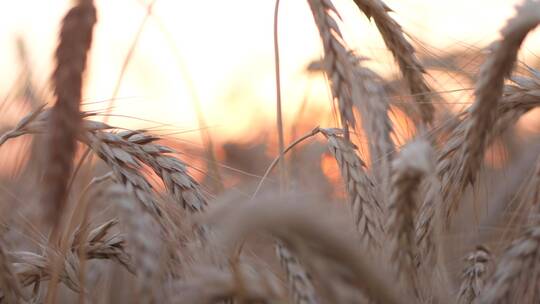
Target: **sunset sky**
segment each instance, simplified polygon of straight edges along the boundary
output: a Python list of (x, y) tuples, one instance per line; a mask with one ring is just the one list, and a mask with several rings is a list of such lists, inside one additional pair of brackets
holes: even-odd
[[(236, 139), (253, 134), (260, 128), (272, 127), (275, 119), (275, 89), (273, 51), (273, 0), (198, 0), (194, 1), (174, 0), (157, 0), (152, 15), (146, 23), (122, 83), (113, 112), (154, 122), (143, 122), (135, 118), (111, 119), (113, 124), (129, 127), (145, 127), (156, 126), (157, 122), (170, 125), (162, 128), (172, 132), (197, 129), (197, 123), (193, 103), (195, 96), (200, 100), (207, 123), (212, 133), (222, 139)], [(424, 43), (431, 50), (462, 50), (472, 46), (484, 46), (497, 37), (499, 30), (514, 11), (513, 7), (520, 1), (506, 0), (458, 0), (450, 1), (418, 0), (387, 0), (387, 4), (396, 12), (392, 14), (407, 31)], [(15, 38), (22, 37), (27, 44), (36, 85), (46, 85), (50, 73), (59, 22), (71, 3), (63, 0), (48, 1), (18, 0), (6, 2), (0, 13), (0, 44), (3, 50), (0, 57), (0, 96), (5, 96), (13, 85), (18, 68)], [(309, 62), (320, 57), (322, 49), (307, 1), (282, 0), (279, 29), (282, 64), (283, 96), (286, 122), (293, 118), (305, 98), (311, 105), (329, 113), (330, 105), (324, 79), (320, 76), (310, 76), (303, 71)], [(96, 0), (99, 18), (95, 33), (85, 91), (85, 102), (105, 101), (111, 97), (125, 57), (144, 18), (148, 1), (130, 0)], [(351, 0), (334, 0), (343, 18), (342, 30), (349, 45), (365, 56), (373, 59), (372, 66), (386, 76), (394, 74), (397, 70), (380, 39), (377, 30), (356, 8)], [(536, 33), (527, 42), (521, 59), (531, 58), (540, 45)], [(90, 109), (104, 109), (107, 103), (94, 103)], [(332, 121), (325, 119), (319, 123), (331, 125)], [(181, 136), (199, 136), (195, 131)], [(451, 90), (453, 83), (446, 83)]]

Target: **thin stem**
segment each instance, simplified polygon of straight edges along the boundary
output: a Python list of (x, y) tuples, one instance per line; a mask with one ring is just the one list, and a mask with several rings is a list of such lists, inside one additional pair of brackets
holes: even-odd
[(274, 53), (275, 65), (276, 87), (276, 103), (277, 125), (279, 145), (279, 156), (280, 188), (280, 193), (283, 193), (285, 188), (285, 165), (283, 156), (284, 154), (284, 139), (283, 128), (281, 98), (281, 90), (280, 67), (279, 47), (278, 38), (278, 16), (280, 0), (276, 0), (274, 14)]
[[(58, 244), (52, 248), (57, 251), (57, 255), (52, 257), (51, 263), (54, 265), (48, 287), (48, 292), (53, 291), (53, 294), (48, 295), (47, 299), (47, 303), (54, 304), (56, 296), (54, 293), (60, 280), (60, 276), (63, 270), (64, 263), (69, 246), (69, 235), (74, 229), (78, 221), (75, 218), (78, 213), (83, 213), (83, 221), (82, 225), (87, 223), (86, 215), (88, 212), (88, 204), (86, 197), (88, 192), (91, 187), (109, 179), (113, 176), (110, 172), (102, 176), (94, 178), (92, 180), (85, 188), (82, 192), (79, 202), (85, 205), (81, 206), (77, 206), (81, 208), (75, 208), (74, 212), (71, 216), (69, 223), (64, 223), (67, 225), (64, 230), (64, 234), (63, 236), (61, 230), (58, 230), (56, 237), (49, 239), (58, 240)], [(81, 295), (84, 294), (84, 280), (83, 283), (81, 293)]]
[[(257, 195), (261, 188), (264, 182), (267, 178), (269, 174), (284, 155), (288, 152), (298, 144), (307, 139), (319, 133), (321, 128), (316, 127), (308, 133), (297, 139), (284, 149), (283, 153), (280, 153), (272, 162), (268, 167), (265, 172), (263, 176), (259, 182), (254, 192), (251, 197), (251, 201), (253, 201)], [(241, 253), (243, 248), (244, 242), (241, 242), (233, 258), (238, 258)]]
[[(115, 101), (120, 89), (121, 84), (124, 78), (125, 73), (126, 73), (129, 62), (130, 62), (141, 35), (146, 24), (148, 20), (151, 15), (153, 6), (157, 0), (153, 0), (147, 7), (147, 12), (144, 18), (141, 23), (125, 58), (118, 78), (115, 85), (111, 98), (106, 109), (105, 114), (109, 114), (114, 105)], [(103, 123), (107, 123), (110, 116), (105, 115)]]
[(224, 191), (224, 183), (219, 169), (221, 164), (218, 162), (214, 147), (214, 142), (208, 126), (205, 120), (204, 114), (202, 111), (201, 101), (197, 92), (197, 90), (190, 75), (189, 70), (182, 58), (181, 53), (176, 43), (174, 38), (164, 25), (160, 17), (152, 13), (150, 15), (159, 27), (162, 33), (168, 42), (171, 50), (175, 57), (179, 72), (181, 73), (191, 98), (197, 118), (200, 133), (205, 152), (207, 164), (207, 174), (210, 178), (212, 182), (212, 189), (217, 193)]
[(67, 193), (71, 193), (71, 189), (78, 174), (82, 167), (82, 166), (90, 154), (91, 150), (91, 148), (89, 147), (87, 147), (81, 158), (79, 160), (73, 172), (69, 181), (67, 189)]
[(251, 198), (252, 201), (255, 197), (256, 197), (268, 175), (285, 154), (301, 142), (319, 133), (321, 128), (317, 127), (311, 131), (293, 142), (288, 146), (284, 149), (284, 151), (277, 156), (268, 167), (265, 172), (256, 188)]
[[(86, 259), (85, 246), (88, 235), (89, 213), (90, 205), (88, 199), (88, 193), (91, 188), (100, 184), (113, 178), (112, 171), (102, 176), (93, 178), (89, 184), (85, 187), (79, 200), (79, 205), (71, 218), (68, 233), (75, 230), (76, 222), (80, 222), (79, 228), (80, 234), (79, 246), (77, 254), (79, 259), (80, 266), (79, 271), (79, 282), (81, 290), (79, 294), (79, 304), (84, 304), (85, 302), (86, 269)], [(66, 234), (65, 242), (67, 243), (69, 234)], [(77, 211), (81, 213), (78, 216)]]

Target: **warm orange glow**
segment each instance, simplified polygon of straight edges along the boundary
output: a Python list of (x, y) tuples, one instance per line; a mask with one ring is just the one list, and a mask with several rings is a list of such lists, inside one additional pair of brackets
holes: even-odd
[(333, 197), (343, 197), (346, 193), (343, 191), (335, 191), (338, 189), (343, 189), (344, 185), (343, 181), (340, 174), (339, 168), (337, 164), (336, 159), (328, 153), (322, 156), (321, 161), (321, 168), (323, 173), (329, 181), (334, 187), (332, 187), (334, 193), (332, 193)]
[(19, 138), (13, 140), (0, 149), (0, 175), (4, 177), (11, 177), (16, 176), (21, 173), (21, 170), (24, 169), (26, 163), (28, 159), (28, 153), (22, 153), (28, 150), (31, 142), (26, 138)]
[(487, 149), (485, 156), (485, 160), (484, 160), (486, 165), (496, 169), (499, 169), (504, 167), (508, 158), (507, 152), (505, 146), (501, 140), (497, 140)]
[(391, 135), (392, 139), (398, 148), (410, 140), (414, 136), (415, 132), (415, 127), (413, 121), (407, 116), (399, 109), (395, 107), (391, 107), (389, 117), (393, 125), (394, 132)]

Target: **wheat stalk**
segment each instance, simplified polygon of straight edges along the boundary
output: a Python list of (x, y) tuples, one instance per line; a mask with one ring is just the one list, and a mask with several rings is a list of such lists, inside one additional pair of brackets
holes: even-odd
[[(158, 138), (138, 131), (127, 131), (117, 134), (101, 131), (110, 128), (107, 125), (85, 121), (87, 131), (81, 140), (90, 146), (94, 152), (110, 166), (116, 178), (132, 192), (137, 200), (156, 218), (162, 218), (161, 208), (155, 199), (153, 188), (139, 172), (140, 162), (144, 163), (152, 168), (157, 175), (161, 177), (169, 192), (185, 209), (191, 212), (203, 211), (207, 203), (202, 195), (198, 185), (187, 173), (185, 164), (167, 154), (175, 152), (171, 149), (154, 143)], [(289, 278), (293, 279), (291, 287), (295, 298), (304, 301), (298, 303), (316, 303), (314, 295), (312, 294), (313, 288), (306, 273), (298, 262), (289, 254), (285, 254), (286, 248), (277, 252), (283, 254), (280, 258)], [(6, 133), (6, 139), (22, 135), (28, 132), (37, 132), (41, 130), (40, 126), (47, 118), (46, 111), (39, 115), (31, 113), (35, 121), (27, 124), (11, 132)], [(314, 300), (311, 302), (304, 302), (307, 300)]]
[(459, 150), (456, 168), (443, 176), (442, 183), (442, 190), (446, 219), (448, 223), (457, 208), (461, 193), (466, 187), (468, 183), (474, 183), (483, 159), (487, 144), (488, 136), (497, 119), (498, 105), (503, 93), (504, 80), (512, 72), (520, 46), (528, 33), (537, 26), (540, 21), (540, 2), (527, 1), (517, 8), (517, 15), (509, 20), (501, 32), (503, 38), (492, 46), (493, 51), (481, 68), (480, 75), (475, 91), (476, 98), (470, 110), (470, 122), (465, 131), (465, 141)]
[(179, 295), (175, 299), (174, 303), (189, 303), (193, 304), (200, 303), (210, 304), (234, 298), (245, 303), (269, 303), (278, 302), (283, 300), (282, 294), (283, 294), (276, 277), (270, 272), (264, 269), (259, 268), (254, 268), (247, 264), (241, 262), (241, 264), (222, 269), (206, 266), (199, 266), (194, 269), (181, 281), (177, 283), (173, 283), (174, 292)]
[(354, 75), (347, 49), (340, 30), (336, 22), (336, 18), (340, 18), (331, 0), (307, 0), (310, 7), (323, 44), (324, 52), (324, 68), (331, 84), (332, 95), (337, 100), (342, 123), (344, 127), (345, 137), (348, 137), (348, 126), (355, 127), (355, 120), (352, 108), (353, 104), (352, 100), (355, 93), (355, 85)]
[[(308, 0), (324, 49), (323, 63), (343, 129), (317, 128), (286, 146), (281, 138), (280, 154), (265, 172), (249, 202), (230, 193), (221, 193), (211, 205), (205, 189), (189, 174), (191, 170), (181, 154), (162, 143), (160, 137), (143, 130), (121, 130), (91, 119), (94, 114), (79, 111), (82, 82), (96, 14), (92, 0), (77, 0), (63, 21), (57, 53), (57, 66), (52, 79), (55, 103), (51, 110), (42, 105), (0, 136), (0, 147), (9, 140), (27, 134), (45, 134), (47, 163), (44, 186), (54, 185), (39, 199), (57, 202), (59, 209), (47, 219), (55, 224), (49, 243), (40, 221), (36, 223), (32, 197), (11, 186), (0, 189), (0, 196), (7, 206), (25, 206), (8, 214), (19, 219), (8, 232), (24, 235), (16, 240), (19, 246), (10, 251), (0, 237), (0, 302), (17, 303), (63, 302), (78, 298), (80, 302), (124, 301), (126, 295), (141, 303), (310, 303), (540, 303), (540, 158), (523, 194), (529, 201), (531, 218), (520, 223), (523, 208), (508, 204), (517, 221), (502, 224), (513, 231), (528, 225), (511, 245), (505, 236), (496, 240), (507, 246), (493, 272), (490, 252), (480, 245), (466, 256), (461, 277), (448, 277), (447, 263), (455, 260), (455, 250), (444, 251), (463, 241), (463, 234), (455, 235), (442, 230), (442, 218), (450, 224), (469, 185), (481, 187), (480, 199), (492, 197), (492, 180), (478, 180), (485, 152), (499, 136), (540, 103), (540, 72), (523, 65), (526, 76), (512, 74), (523, 39), (540, 21), (540, 1), (525, 1), (502, 31), (502, 38), (494, 45), (480, 73), (474, 105), (438, 126), (433, 125), (435, 113), (427, 78), (409, 39), (382, 0), (357, 0), (353, 1), (376, 26), (393, 56), (409, 90), (414, 122), (425, 140), (411, 142), (402, 149), (393, 143), (393, 126), (389, 118), (390, 102), (383, 79), (367, 67), (363, 57), (356, 57), (349, 51), (340, 29), (342, 19), (330, 0)], [(264, 182), (283, 155), (320, 132), (338, 165), (351, 210), (341, 205), (317, 205), (323, 196), (311, 189), (290, 194), (256, 195)], [(101, 210), (73, 207), (70, 225), (58, 228), (68, 210), (61, 210), (68, 196), (79, 194), (79, 168), (86, 169), (85, 158), (92, 151), (106, 164), (107, 174), (115, 183), (99, 195)], [(277, 282), (273, 267), (257, 267), (246, 259), (267, 259), (268, 239), (261, 239), (241, 253), (237, 244), (258, 231), (277, 238), (277, 256), (284, 271), (282, 282)], [(508, 200), (514, 193), (517, 174), (503, 175), (507, 170), (525, 173), (524, 163), (504, 162), (504, 168), (489, 168), (503, 191), (495, 191), (496, 201)], [(355, 126), (355, 115), (360, 115), (371, 162), (366, 165), (349, 136)], [(480, 226), (466, 222), (471, 238), (482, 238), (495, 228), (480, 218)], [(112, 203), (120, 213), (125, 235), (118, 232), (118, 220), (91, 222), (90, 218), (106, 218)], [(73, 171), (76, 141), (89, 148)], [(121, 271), (104, 277), (101, 268), (112, 264)], [(438, 146), (436, 168), (431, 162), (431, 146)], [(517, 147), (525, 137), (521, 136), (504, 147)], [(25, 176), (5, 183), (27, 183)], [(82, 191), (81, 202), (93, 201), (85, 198), (89, 185)], [(277, 50), (277, 3), (274, 26)], [(226, 192), (241, 192), (235, 187)], [(84, 219), (76, 230), (79, 217)]]
[(123, 219), (128, 237), (129, 248), (133, 257), (136, 266), (137, 282), (137, 287), (135, 293), (140, 303), (159, 303), (163, 301), (160, 285), (161, 277), (161, 249), (162, 245), (160, 232), (158, 224), (152, 216), (142, 210), (141, 206), (132, 202), (132, 191), (117, 184), (117, 187), (111, 189), (111, 194), (117, 198), (119, 209)]
[[(493, 142), (494, 138), (514, 124), (525, 114), (536, 107), (540, 106), (540, 98), (536, 92), (540, 89), (540, 83), (535, 74), (534, 77), (526, 77), (512, 78), (516, 85), (506, 85), (504, 88), (504, 94), (497, 106), (497, 113), (493, 127), (487, 135), (487, 145)], [(451, 135), (449, 139), (439, 153), (437, 171), (439, 176), (443, 177), (453, 170), (456, 165), (458, 153), (457, 153), (466, 140), (465, 134), (467, 129), (471, 128), (472, 123), (470, 109), (460, 114), (461, 118), (454, 123), (439, 129), (432, 133), (434, 138), (447, 130)]]
[[(108, 259), (116, 262), (132, 273), (136, 271), (131, 262), (131, 258), (127, 254), (124, 247), (126, 243), (122, 235), (109, 233), (112, 227), (117, 224), (117, 220), (112, 220), (101, 225), (91, 231), (84, 247), (85, 255), (88, 259)], [(13, 269), (19, 280), (21, 286), (39, 285), (41, 281), (49, 280), (53, 272), (52, 267), (59, 253), (49, 247), (43, 255), (25, 251), (8, 252), (8, 256), (12, 259)], [(79, 278), (78, 274), (79, 268), (79, 261), (77, 255), (77, 251), (81, 244), (77, 242), (76, 233), (71, 248), (67, 253), (63, 262), (63, 268), (60, 273), (59, 279), (68, 287), (76, 292), (80, 292)]]
[[(54, 253), (50, 253), (46, 256), (37, 254), (30, 252), (22, 252), (21, 251), (11, 253), (11, 255), (15, 261), (13, 265), (22, 286), (28, 286), (38, 284), (43, 281), (50, 279), (53, 272), (51, 259), (58, 256)], [(77, 274), (78, 270), (78, 264), (76, 255), (69, 251), (66, 255), (61, 269), (59, 275), (59, 280), (72, 290), (76, 292), (80, 291)]]
[(432, 91), (424, 78), (425, 71), (416, 56), (414, 48), (405, 38), (404, 32), (401, 27), (388, 13), (391, 9), (381, 0), (353, 0), (359, 8), (369, 19), (373, 19), (387, 47), (391, 52), (397, 62), (399, 67), (412, 95), (416, 102), (420, 113), (420, 121), (429, 125), (433, 120), (435, 110), (430, 98)]
[(540, 293), (537, 292), (540, 279), (540, 223), (538, 219), (538, 207), (540, 204), (540, 157), (536, 165), (536, 169), (533, 175), (530, 183), (532, 187), (531, 203), (533, 207), (533, 214), (531, 218), (532, 227), (526, 230), (519, 238), (514, 241), (503, 254), (496, 268), (495, 272), (489, 280), (481, 295), (479, 303), (506, 303), (509, 299), (516, 300), (527, 301), (532, 303), (540, 301)]
[(418, 250), (416, 258), (416, 266), (419, 267), (423, 264), (430, 266), (435, 266), (436, 263), (438, 244), (436, 239), (435, 228), (438, 228), (434, 224), (440, 222), (440, 213), (438, 208), (436, 207), (440, 205), (440, 185), (437, 181), (430, 184), (422, 204), (419, 209), (415, 224), (415, 243)]
[(417, 249), (415, 241), (415, 220), (418, 207), (417, 202), (419, 198), (421, 183), (427, 178), (431, 171), (433, 166), (431, 158), (432, 156), (432, 150), (429, 144), (425, 141), (416, 141), (406, 146), (392, 164), (392, 175), (388, 225), (388, 229), (393, 239), (392, 258), (396, 263), (399, 277), (407, 278), (408, 283), (416, 293), (419, 289), (418, 282), (418, 275), (415, 263), (415, 259), (417, 254)]
[(276, 246), (276, 252), (280, 261), (280, 263), (286, 274), (289, 287), (290, 295), (292, 297), (293, 303), (304, 304), (319, 303), (311, 279), (301, 263), (284, 245), (279, 242)]
[(338, 130), (328, 129), (320, 129), (322, 134), (328, 139), (328, 146), (330, 151), (335, 158), (339, 166), (342, 178), (346, 186), (347, 191), (352, 210), (354, 223), (364, 242), (378, 249), (381, 245), (381, 239), (383, 235), (382, 218), (382, 209), (376, 197), (375, 188), (374, 183), (366, 172), (366, 168), (364, 163), (359, 157), (356, 152), (356, 147), (351, 143), (338, 135)]
[(476, 248), (473, 252), (469, 253), (465, 259), (466, 265), (462, 274), (462, 281), (459, 292), (457, 302), (459, 304), (470, 304), (475, 303), (475, 299), (479, 296), (484, 286), (488, 271), (488, 267), (491, 261), (491, 252), (485, 247), (481, 245), (476, 247)]
[(8, 255), (4, 247), (4, 241), (0, 246), (0, 303), (3, 299), (9, 303), (19, 303), (23, 297), (22, 290), (15, 272), (12, 266), (12, 261)]
[(96, 22), (96, 10), (92, 0), (81, 0), (72, 8), (68, 12), (62, 22), (58, 46), (55, 54), (56, 62), (56, 68), (53, 74), (52, 79), (56, 100), (52, 109), (48, 128), (47, 165), (44, 172), (43, 203), (47, 209), (47, 217), (49, 221), (58, 227), (67, 195), (67, 187), (76, 147), (77, 137), (81, 130), (82, 119), (79, 109), (81, 100), (82, 78), (86, 65), (87, 53), (91, 45), (93, 29)]
[[(497, 106), (497, 115), (492, 132), (488, 133), (488, 145), (492, 142), (493, 138), (501, 133), (514, 123), (522, 116), (536, 107), (540, 106), (540, 98), (537, 93), (540, 88), (539, 72), (529, 67), (529, 72), (530, 76), (513, 76), (509, 79), (514, 83), (504, 85), (503, 95)], [(431, 136), (432, 140), (436, 140), (436, 138), (441, 136), (445, 133), (450, 133), (451, 137), (441, 151), (440, 161), (452, 157), (465, 140), (464, 133), (471, 123), (470, 118), (470, 108), (457, 115), (457, 119), (445, 123), (432, 131)], [(441, 174), (449, 170), (449, 165), (446, 165), (444, 170)]]
[(377, 178), (378, 182), (383, 185), (383, 189), (387, 188), (390, 176), (390, 169), (392, 160), (395, 150), (395, 146), (391, 136), (393, 132), (393, 127), (388, 115), (389, 103), (383, 87), (381, 77), (374, 72), (367, 68), (362, 66), (360, 60), (358, 60), (354, 71), (360, 93), (362, 97), (354, 100), (354, 104), (360, 112), (362, 119), (362, 125), (367, 137), (372, 167), (372, 171)]
[[(524, 115), (536, 107), (540, 106), (540, 97), (538, 97), (536, 92), (540, 89), (540, 83), (533, 69), (531, 71), (532, 77), (525, 77), (513, 78), (515, 85), (506, 85), (504, 94), (497, 108), (498, 114), (493, 128), (488, 134), (487, 144), (492, 143), (496, 137), (513, 125)], [(432, 134), (433, 140), (447, 129), (452, 134), (439, 153), (436, 171), (438, 176), (443, 180), (458, 164), (457, 153), (465, 141), (465, 131), (469, 128), (471, 123), (469, 111), (465, 111), (459, 115), (460, 119), (454, 123), (448, 125), (436, 130)], [(420, 209), (419, 218), (416, 227), (416, 241), (422, 257), (419, 261), (430, 260), (429, 257), (433, 253), (435, 246), (432, 235), (433, 221), (436, 210), (440, 205), (440, 189), (431, 189), (425, 199)]]
[(118, 223), (118, 219), (112, 219), (98, 226), (89, 232), (87, 236), (84, 239), (85, 241), (83, 245), (82, 227), (75, 231), (72, 242), (72, 252), (77, 253), (81, 247), (84, 250), (86, 259), (107, 259), (115, 261), (121, 265), (131, 273), (135, 273), (131, 257), (126, 253), (125, 248), (126, 242), (124, 236), (121, 234), (116, 233), (111, 235), (110, 232)]
[(116, 146), (106, 139), (109, 134), (105, 133), (97, 133), (87, 132), (85, 137), (90, 147), (111, 169), (116, 179), (125, 186), (128, 190), (134, 194), (135, 200), (143, 205), (145, 210), (157, 218), (162, 216), (161, 208), (157, 202), (154, 192), (153, 187), (139, 171), (140, 165), (135, 158), (125, 151), (120, 147)]
[(500, 303), (537, 303), (540, 299), (540, 294), (538, 291), (538, 286), (540, 278), (539, 263), (540, 229), (537, 223), (525, 232), (521, 237), (514, 241), (504, 253), (497, 264), (495, 272), (488, 281), (479, 298), (478, 303), (483, 304), (491, 303), (495, 304)]
[(116, 142), (123, 144), (123, 150), (135, 156), (144, 163), (151, 167), (154, 171), (163, 181), (168, 191), (171, 195), (182, 207), (190, 212), (200, 212), (204, 210), (207, 203), (200, 189), (199, 184), (187, 173), (187, 165), (177, 158), (171, 156), (175, 151), (165, 146), (159, 145), (154, 142), (161, 138), (138, 131), (126, 131), (117, 134), (122, 140)]
[[(89, 120), (83, 120), (83, 127), (86, 131), (81, 134), (78, 139), (89, 146), (96, 154), (110, 166), (116, 178), (127, 187), (133, 191), (137, 200), (152, 214), (157, 218), (162, 217), (162, 211), (155, 198), (155, 192), (152, 186), (140, 172), (141, 162), (151, 167), (162, 180), (168, 191), (171, 195), (182, 207), (191, 212), (198, 212), (203, 211), (207, 203), (198, 183), (188, 174), (185, 163), (170, 155), (176, 151), (168, 147), (154, 143), (161, 138), (138, 131), (125, 131), (117, 134), (104, 131), (112, 128), (105, 124)], [(51, 112), (44, 107), (25, 116), (14, 128), (0, 136), (0, 145), (9, 140), (26, 134), (43, 132)], [(87, 117), (91, 114), (82, 113)]]
[[(77, 144), (77, 137), (82, 130), (82, 120), (80, 109), (83, 75), (86, 67), (87, 53), (91, 47), (94, 26), (97, 21), (96, 12), (93, 0), (80, 0), (67, 13), (62, 21), (59, 38), (59, 44), (55, 52), (56, 67), (52, 77), (55, 99), (55, 103), (51, 111), (47, 135), (46, 160), (45, 170), (43, 175), (44, 183), (42, 194), (42, 202), (46, 208), (45, 215), (46, 220), (53, 225), (50, 239), (51, 243), (58, 242), (61, 236), (62, 219), (69, 191), (68, 186)], [(52, 303), (56, 301), (58, 277), (58, 273), (54, 270), (47, 291), (46, 303)], [(57, 261), (60, 267), (61, 260)]]
[(331, 221), (327, 210), (318, 210), (317, 205), (300, 203), (297, 197), (285, 198), (282, 202), (273, 195), (264, 200), (260, 198), (257, 204), (234, 204), (237, 206), (227, 206), (228, 212), (217, 212), (211, 216), (210, 221), (219, 233), (219, 247), (231, 252), (237, 242), (247, 235), (257, 231), (267, 232), (279, 238), (293, 251), (304, 264), (310, 273), (316, 274), (322, 288), (327, 288), (335, 284), (347, 284), (361, 289), (366, 296), (379, 303), (400, 303), (407, 300), (406, 296), (401, 297), (401, 302), (396, 288), (390, 288), (383, 278), (384, 268), (371, 265), (362, 253), (361, 247), (351, 241), (352, 236), (347, 233), (347, 226), (340, 220)]

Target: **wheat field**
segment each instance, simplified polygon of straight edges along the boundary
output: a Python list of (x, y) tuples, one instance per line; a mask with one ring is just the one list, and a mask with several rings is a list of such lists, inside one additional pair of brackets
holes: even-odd
[[(341, 303), (540, 303), (540, 151), (538, 131), (525, 133), (516, 126), (539, 121), (535, 108), (540, 104), (540, 61), (521, 61), (527, 36), (540, 24), (540, 0), (522, 0), (490, 45), (477, 45), (462, 54), (426, 54), (424, 47), (394, 19), (392, 9), (381, 0), (350, 0), (381, 38), (398, 74), (391, 79), (372, 68), (370, 57), (351, 47), (342, 31), (345, 22), (332, 0), (306, 0), (314, 25), (318, 31), (323, 54), (306, 67), (306, 73), (324, 76), (336, 124), (325, 125), (300, 111), (291, 127), (283, 122), (287, 99), (281, 96), (280, 52), (278, 18), (280, 0), (276, 1), (274, 14), (275, 120), (270, 137), (247, 143), (224, 142), (212, 133), (199, 107), (197, 117), (203, 145), (195, 148), (158, 129), (131, 129), (109, 122), (108, 110), (85, 111), (84, 86), (100, 11), (93, 0), (75, 0), (61, 21), (48, 90), (37, 90), (30, 76), (31, 65), (23, 67), (14, 89), (4, 96), (0, 109), (4, 117), (14, 118), (8, 108), (23, 101), (25, 112), (12, 123), (2, 123), (0, 150), (3, 174), (0, 183), (0, 303), (289, 303), (294, 304)], [(471, 93), (463, 108), (451, 107), (444, 93), (433, 88), (435, 71), (460, 75), (472, 84)], [(119, 81), (108, 106), (118, 98)], [(24, 58), (24, 42), (18, 41), (21, 53)]]

